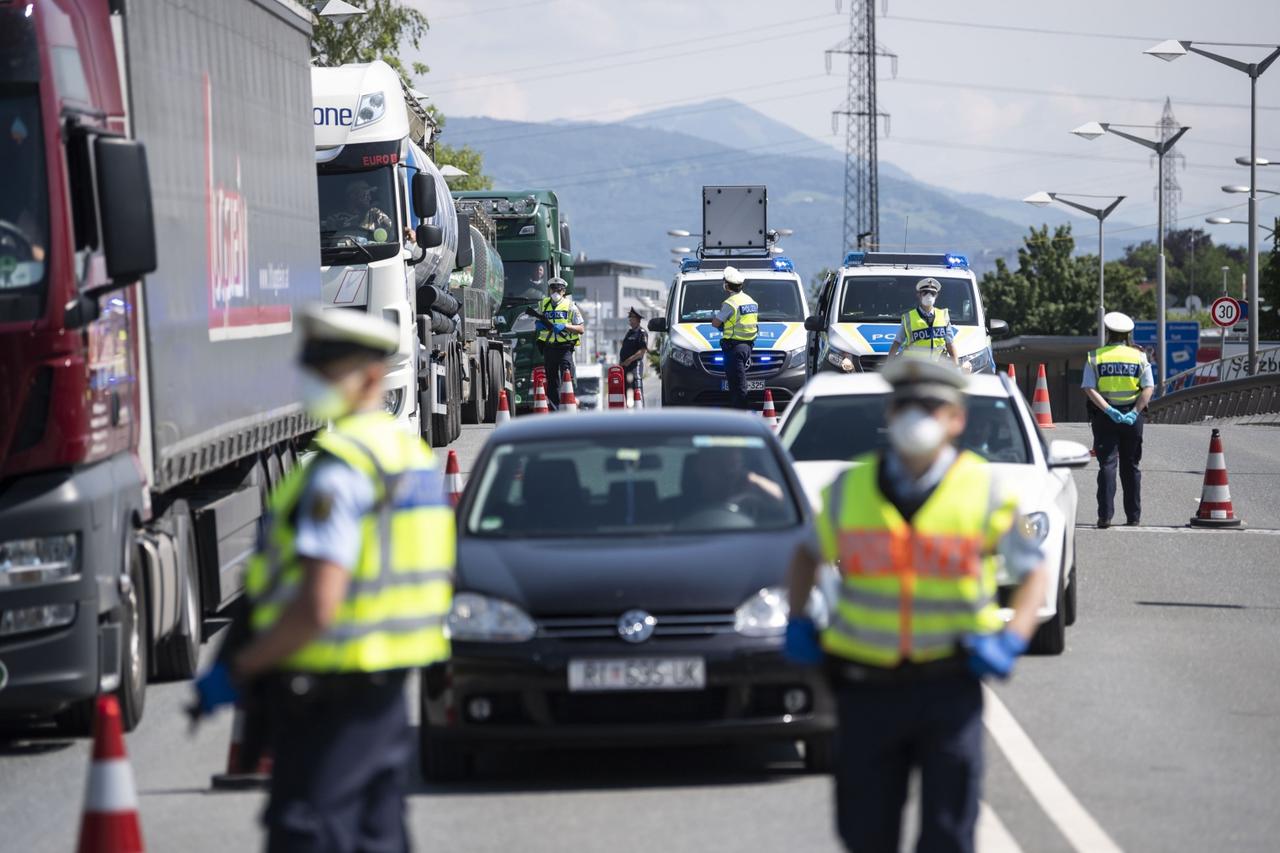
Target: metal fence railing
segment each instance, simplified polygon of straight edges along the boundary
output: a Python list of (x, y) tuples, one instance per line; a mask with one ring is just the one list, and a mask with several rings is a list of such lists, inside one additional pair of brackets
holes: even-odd
[(1159, 391), (1158, 397), (1163, 397), (1174, 392), (1181, 391), (1213, 383), (1234, 381), (1251, 375), (1280, 374), (1280, 346), (1261, 350), (1257, 354), (1257, 369), (1251, 373), (1248, 369), (1248, 356), (1244, 353), (1202, 364), (1172, 376), (1163, 382)]
[(1152, 423), (1175, 424), (1199, 423), (1208, 420), (1232, 419), (1234, 422), (1280, 424), (1280, 371), (1190, 386), (1173, 391), (1152, 401), (1148, 408), (1148, 418)]

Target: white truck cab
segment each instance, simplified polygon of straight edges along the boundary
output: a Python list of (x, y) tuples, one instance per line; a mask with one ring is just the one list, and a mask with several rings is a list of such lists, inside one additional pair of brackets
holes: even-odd
[(832, 371), (845, 373), (877, 371), (886, 359), (904, 315), (916, 307), (915, 283), (929, 276), (941, 284), (936, 306), (948, 310), (951, 324), (957, 330), (954, 340), (961, 367), (974, 373), (995, 373), (995, 363), (991, 347), (992, 336), (1001, 336), (1009, 331), (1005, 321), (987, 318), (977, 281), (964, 256), (952, 253), (940, 254), (849, 252), (838, 272), (828, 276), (819, 293), (816, 314), (807, 318), (809, 373)]

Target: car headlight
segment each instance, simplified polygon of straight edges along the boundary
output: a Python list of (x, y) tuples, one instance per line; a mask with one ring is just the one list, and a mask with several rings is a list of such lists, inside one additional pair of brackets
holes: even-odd
[(477, 594), (464, 592), (455, 594), (446, 625), (447, 633), (452, 640), (466, 642), (524, 642), (533, 638), (537, 630), (536, 624), (522, 609), (506, 601)]
[(401, 410), (404, 400), (405, 395), (404, 388), (402, 387), (386, 391), (383, 398), (384, 408), (387, 413), (393, 416), (398, 416)]
[(677, 363), (687, 367), (692, 367), (696, 359), (696, 355), (693, 351), (673, 344), (670, 349), (669, 355)]
[(962, 368), (966, 369), (970, 372), (975, 374), (989, 372), (993, 371), (991, 353), (989, 349), (985, 348), (977, 352), (961, 358), (960, 361)]
[(803, 346), (794, 350), (790, 351), (787, 360), (785, 369), (791, 369), (803, 366), (806, 362), (807, 348)]
[(1040, 511), (1035, 511), (1021, 517), (1018, 522), (1021, 526), (1021, 531), (1024, 537), (1038, 544), (1043, 542), (1048, 536), (1050, 529), (1050, 521), (1047, 513)]
[[(788, 591), (782, 587), (773, 587), (760, 590), (735, 610), (735, 632), (750, 637), (775, 637), (784, 635), (789, 614)], [(828, 623), (828, 608), (826, 598), (816, 589), (811, 592), (805, 613), (813, 620), (820, 630)]]
[(380, 91), (362, 95), (359, 101), (352, 129), (372, 124), (384, 116), (386, 103), (384, 93)]
[(78, 573), (78, 556), (77, 539), (75, 533), (54, 536), (11, 540), (0, 543), (0, 588), (8, 588), (38, 585), (76, 577)]

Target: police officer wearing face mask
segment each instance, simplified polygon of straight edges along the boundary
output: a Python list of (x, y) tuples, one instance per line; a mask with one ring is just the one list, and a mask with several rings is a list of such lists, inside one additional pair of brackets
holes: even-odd
[(745, 278), (736, 267), (726, 266), (724, 272), (724, 288), (728, 295), (717, 314), (711, 321), (715, 327), (722, 330), (721, 348), (724, 355), (726, 382), (729, 395), (729, 407), (750, 410), (747, 374), (758, 329), (758, 304), (744, 292)]
[[(1043, 552), (992, 467), (976, 454), (954, 447), (965, 428), (964, 375), (953, 367), (928, 360), (904, 358), (887, 363), (881, 375), (892, 385), (887, 421), (888, 448), (861, 457), (825, 491), (817, 524), (817, 542), (796, 552), (789, 572), (791, 618), (786, 629), (785, 654), (796, 663), (826, 665), (837, 703), (838, 724), (835, 769), (838, 832), (849, 850), (897, 853), (910, 771), (921, 772), (920, 851), (973, 851), (982, 773), (982, 676), (1008, 677), (1034, 632), (1046, 589)], [(840, 574), (839, 589), (822, 633), (805, 611), (821, 563), (834, 563)], [(1021, 583), (1013, 598), (1011, 621), (1003, 623), (997, 602), (996, 559)]]
[(585, 329), (584, 317), (574, 303), (567, 295), (567, 281), (555, 276), (548, 283), (548, 296), (539, 303), (538, 310), (539, 314), (537, 338), (542, 349), (546, 374), (547, 395), (550, 410), (558, 409), (563, 374), (568, 371), (571, 376), (576, 376), (573, 353)]
[(1109, 312), (1104, 317), (1107, 344), (1089, 354), (1083, 373), (1082, 386), (1091, 404), (1090, 417), (1095, 454), (1099, 463), (1097, 483), (1097, 528), (1109, 528), (1114, 509), (1117, 461), (1119, 468), (1127, 526), (1140, 524), (1141, 506), (1141, 461), (1143, 438), (1142, 413), (1153, 395), (1154, 385), (1152, 369), (1143, 351), (1133, 346), (1131, 336), (1134, 326), (1133, 320), (1121, 312)]
[(922, 278), (916, 285), (917, 307), (903, 315), (894, 341), (888, 353), (889, 358), (900, 352), (912, 355), (923, 355), (936, 359), (946, 356), (953, 365), (958, 365), (958, 356), (954, 341), (957, 330), (951, 325), (948, 310), (944, 308), (934, 308), (941, 284), (934, 278)]
[(310, 415), (333, 424), (315, 437), (316, 455), (284, 477), (271, 496), (269, 521), (245, 579), (248, 614), (243, 640), (226, 642), (216, 664), (196, 681), (197, 711), (206, 713), (238, 700), (269, 716), (274, 763), (265, 820), (268, 851), (363, 850), (408, 850), (403, 799), (414, 745), (404, 696), (407, 673), (449, 657), (444, 625), (451, 603), (454, 560), (454, 515), (445, 500), (442, 477), (428, 447), (382, 410), (385, 359), (398, 349), (398, 329), (380, 318), (352, 310), (317, 310), (304, 315), (304, 397)]

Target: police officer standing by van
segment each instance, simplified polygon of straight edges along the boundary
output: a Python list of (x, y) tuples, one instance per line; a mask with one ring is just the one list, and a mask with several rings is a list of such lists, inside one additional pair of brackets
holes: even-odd
[(956, 330), (951, 324), (948, 309), (934, 308), (941, 284), (934, 278), (928, 277), (917, 281), (916, 288), (917, 307), (903, 315), (897, 334), (888, 354), (890, 358), (900, 352), (912, 355), (924, 355), (937, 359), (947, 356), (953, 365), (958, 365), (957, 351), (954, 342)]
[(1153, 372), (1145, 353), (1132, 345), (1133, 320), (1122, 312), (1109, 312), (1104, 317), (1106, 345), (1090, 352), (1083, 372), (1082, 387), (1091, 404), (1090, 417), (1095, 453), (1099, 463), (1097, 483), (1097, 528), (1109, 528), (1114, 511), (1117, 463), (1123, 492), (1123, 503), (1128, 527), (1140, 524), (1141, 508), (1141, 462), (1143, 437), (1143, 413), (1154, 392)]
[(622, 340), (619, 353), (619, 364), (624, 370), (624, 374), (630, 387), (643, 389), (643, 382), (645, 367), (645, 360), (648, 354), (648, 336), (642, 325), (642, 315), (632, 306), (628, 313), (629, 327)]
[(560, 401), (560, 388), (564, 371), (576, 376), (573, 353), (585, 329), (585, 320), (573, 301), (567, 295), (568, 284), (563, 278), (555, 277), (548, 282), (548, 296), (541, 300), (537, 309), (539, 314), (537, 339), (542, 349), (546, 374), (548, 403), (552, 410), (557, 409)]
[(274, 762), (266, 813), (267, 851), (408, 850), (403, 799), (414, 745), (406, 709), (405, 682), (408, 672), (448, 658), (449, 646), (443, 627), (451, 604), (455, 546), (453, 513), (444, 500), (442, 477), (429, 449), (382, 410), (385, 359), (398, 349), (398, 330), (388, 322), (357, 311), (317, 310), (304, 316), (303, 395), (310, 415), (333, 424), (315, 438), (316, 455), (285, 476), (272, 495), (268, 527), (245, 576), (249, 612), (245, 640), (226, 644), (217, 662), (196, 681), (198, 711), (206, 713), (244, 697), (270, 716)]
[[(901, 358), (888, 363), (881, 373), (892, 387), (887, 420), (888, 449), (868, 453), (826, 489), (816, 522), (817, 542), (796, 552), (789, 571), (790, 619), (786, 629), (785, 652), (795, 663), (826, 665), (838, 708), (835, 764), (837, 828), (846, 848), (861, 853), (897, 853), (910, 771), (921, 771), (919, 853), (973, 851), (983, 766), (982, 676), (1008, 677), (1033, 635), (1046, 588), (1043, 552), (985, 459), (954, 445), (965, 429), (964, 375), (953, 367), (923, 359)], [(834, 563), (841, 578), (822, 633), (805, 611), (820, 564)], [(1005, 625), (997, 601), (996, 559), (1020, 585), (1012, 600), (1013, 616)]]
[(757, 303), (743, 291), (745, 279), (741, 272), (733, 266), (726, 266), (724, 270), (724, 288), (728, 295), (717, 313), (710, 322), (722, 331), (721, 348), (724, 356), (726, 381), (729, 395), (729, 407), (747, 410), (752, 408), (749, 400), (747, 375), (755, 340), (757, 336), (759, 311)]

